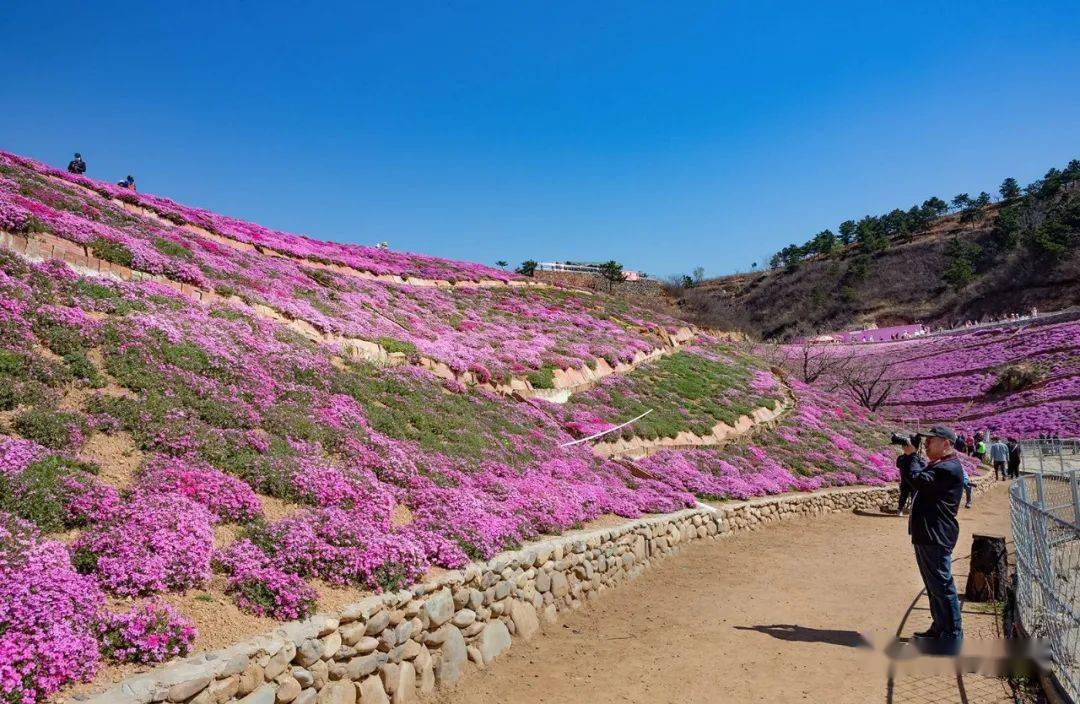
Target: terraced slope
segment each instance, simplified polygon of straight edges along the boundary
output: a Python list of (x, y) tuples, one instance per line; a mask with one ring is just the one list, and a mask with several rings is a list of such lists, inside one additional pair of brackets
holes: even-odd
[[(385, 362), (420, 362), (442, 376), (510, 391), (555, 388), (566, 370), (595, 370), (602, 359), (609, 367), (635, 362), (689, 337), (685, 323), (609, 297), (546, 287), (508, 285), (520, 281), (494, 269), (365, 247), (320, 243), (184, 208), (168, 201), (57, 172), (34, 162), (0, 153), (0, 225), (8, 246), (40, 259), (63, 258), (82, 272), (123, 279), (151, 279), (206, 302), (235, 301), (249, 305), (259, 315), (281, 321), (314, 341), (334, 343), (346, 356)], [(418, 279), (411, 274), (451, 277), (461, 285), (451, 287), (449, 279)]]
[[(840, 359), (851, 358), (854, 364), (884, 371), (884, 378), (898, 383), (880, 409), (883, 414), (899, 419), (920, 419), (923, 423), (945, 422), (971, 432), (988, 429), (1006, 436), (1035, 437), (1042, 433), (1056, 433), (1064, 438), (1080, 436), (1080, 321), (1071, 315), (1039, 321), (901, 341), (855, 345), (833, 344), (820, 346), (816, 352)], [(798, 358), (801, 350), (791, 347), (787, 353)], [(826, 376), (821, 382), (830, 386), (836, 381)]]
[[(815, 416), (833, 413), (820, 427), (851, 446), (849, 460), (777, 469), (760, 455), (774, 439), (715, 449), (715, 454), (656, 454), (640, 465), (597, 455), (565, 414), (596, 406), (588, 388), (626, 374), (636, 402), (654, 408), (656, 436), (702, 429), (784, 396), (759, 362), (705, 339), (681, 353), (693, 332), (683, 323), (603, 296), (520, 284), (473, 265), (305, 240), (80, 179), (77, 185), (39, 164), (4, 154), (0, 166), (0, 700), (40, 701), (70, 681), (91, 678), (104, 661), (154, 662), (304, 614), (368, 590), (394, 589), (437, 567), (457, 567), (544, 533), (556, 533), (606, 515), (631, 516), (691, 506), (698, 497), (734, 496), (831, 484), (886, 482), (892, 469), (872, 460), (881, 444), (873, 423), (823, 399), (799, 408)], [(575, 391), (569, 409), (530, 396), (542, 390)], [(413, 277), (455, 277), (455, 286)]]

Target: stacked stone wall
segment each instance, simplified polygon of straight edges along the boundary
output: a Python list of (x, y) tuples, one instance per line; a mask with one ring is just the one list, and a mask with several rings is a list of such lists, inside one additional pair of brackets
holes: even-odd
[[(147, 704), (154, 702), (201, 704), (364, 704), (415, 701), (433, 692), (437, 686), (457, 682), (471, 665), (488, 666), (517, 642), (529, 640), (564, 611), (577, 609), (623, 583), (637, 577), (657, 561), (696, 541), (722, 539), (784, 520), (850, 510), (874, 510), (897, 499), (897, 487), (859, 487), (733, 502), (631, 521), (618, 527), (586, 531), (546, 540), (396, 592), (372, 596), (333, 613), (283, 625), (278, 630), (219, 651), (195, 656), (129, 679), (100, 694), (75, 700), (88, 704)], [(984, 480), (978, 490), (991, 484)]]

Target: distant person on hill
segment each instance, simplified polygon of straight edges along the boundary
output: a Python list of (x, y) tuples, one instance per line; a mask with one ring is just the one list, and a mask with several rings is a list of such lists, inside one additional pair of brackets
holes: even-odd
[(967, 450), (967, 446), (966, 442), (964, 438), (959, 435), (954, 443), (954, 449), (958, 452), (965, 453)]
[(1009, 453), (1008, 466), (1008, 473), (1010, 478), (1018, 478), (1021, 461), (1021, 448), (1020, 444), (1016, 438), (1010, 438), (1008, 444)]
[(86, 165), (80, 153), (75, 153), (73, 159), (69, 162), (67, 169), (69, 173), (80, 175), (84, 174), (86, 170)]
[(133, 190), (137, 190), (133, 176), (129, 175), (125, 179), (117, 183), (117, 186), (128, 189)]
[(990, 457), (994, 467), (995, 479), (1007, 479), (1007, 465), (1009, 458), (1009, 449), (1005, 443), (1001, 442), (1000, 438), (993, 438), (989, 449)]
[(935, 426), (923, 435), (928, 464), (912, 463), (911, 484), (915, 491), (910, 517), (909, 528), (918, 566), (930, 601), (932, 624), (927, 631), (915, 633), (916, 638), (936, 640), (935, 646), (945, 654), (954, 654), (963, 638), (960, 606), (951, 569), (952, 555), (959, 533), (957, 515), (961, 498), (964, 493), (964, 470), (956, 456), (954, 446), (956, 435), (950, 428)]
[(975, 441), (973, 436), (969, 434), (965, 439), (966, 451), (969, 456), (975, 456)]

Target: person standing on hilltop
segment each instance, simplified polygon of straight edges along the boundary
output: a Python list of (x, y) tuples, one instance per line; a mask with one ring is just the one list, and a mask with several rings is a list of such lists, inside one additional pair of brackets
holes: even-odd
[(67, 167), (67, 172), (74, 174), (81, 175), (85, 174), (86, 169), (86, 165), (80, 153), (75, 153), (73, 159), (69, 163)]
[(918, 566), (929, 598), (933, 625), (926, 631), (915, 633), (916, 638), (935, 640), (946, 654), (957, 649), (963, 637), (960, 605), (951, 569), (952, 553), (959, 536), (958, 511), (964, 491), (964, 470), (955, 453), (956, 434), (947, 427), (935, 426), (923, 435), (928, 462), (925, 466), (913, 463), (911, 469), (911, 485), (915, 492), (909, 523), (909, 530)]

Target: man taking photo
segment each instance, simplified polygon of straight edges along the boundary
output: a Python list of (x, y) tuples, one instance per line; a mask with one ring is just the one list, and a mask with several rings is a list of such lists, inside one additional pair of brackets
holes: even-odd
[(934, 639), (944, 655), (953, 653), (963, 638), (960, 604), (951, 570), (952, 553), (958, 538), (959, 529), (957, 515), (964, 489), (964, 471), (955, 453), (956, 434), (950, 428), (935, 426), (923, 435), (928, 464), (912, 463), (910, 469), (910, 484), (915, 493), (910, 516), (909, 528), (917, 562), (929, 600), (933, 622), (929, 630), (914, 635), (918, 638)]

